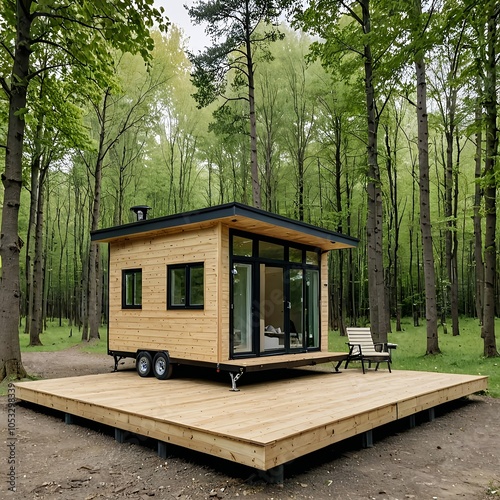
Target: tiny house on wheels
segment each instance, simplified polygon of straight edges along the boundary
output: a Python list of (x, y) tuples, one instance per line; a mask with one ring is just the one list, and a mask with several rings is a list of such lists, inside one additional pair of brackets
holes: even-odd
[(151, 219), (147, 219), (147, 207), (133, 207), (139, 219), (130, 224), (94, 231), (91, 236), (93, 242), (107, 243), (109, 250), (109, 300), (108, 351), (114, 358), (116, 371), (120, 358), (135, 357), (137, 372), (143, 377), (153, 374), (160, 379), (169, 378), (175, 364), (210, 366), (230, 373), (234, 391), (238, 379), (246, 371), (305, 365), (340, 360), (343, 353), (328, 353), (328, 251), (356, 247), (358, 239), (237, 203), (230, 203), (194, 211)]

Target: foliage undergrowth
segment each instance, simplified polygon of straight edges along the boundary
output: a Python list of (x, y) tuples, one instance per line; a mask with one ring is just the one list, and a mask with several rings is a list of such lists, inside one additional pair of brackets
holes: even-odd
[[(447, 325), (448, 333), (444, 335), (442, 326), (438, 331), (439, 346), (442, 354), (426, 355), (426, 322), (415, 328), (411, 319), (406, 319), (402, 323), (403, 332), (396, 332), (393, 325), (393, 333), (389, 334), (388, 341), (397, 344), (397, 348), (393, 353), (393, 369), (477, 375), (485, 375), (489, 377), (488, 384), (488, 395), (493, 397), (500, 398), (500, 357), (494, 358), (484, 358), (483, 353), (483, 341), (477, 320), (468, 318), (460, 318), (460, 335), (452, 336), (451, 324)], [(329, 351), (347, 351), (347, 337), (342, 337), (336, 332), (330, 332)], [(500, 331), (500, 320), (496, 321), (496, 332)], [(497, 346), (500, 350), (500, 340), (497, 334)]]

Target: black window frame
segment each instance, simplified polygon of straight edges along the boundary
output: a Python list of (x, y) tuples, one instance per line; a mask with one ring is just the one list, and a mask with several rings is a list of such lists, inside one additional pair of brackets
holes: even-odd
[[(193, 262), (195, 263), (172, 264), (167, 266), (167, 310), (182, 310), (186, 309), (195, 310), (203, 310), (204, 308), (205, 285), (204, 266), (204, 262)], [(177, 270), (184, 269), (185, 273), (184, 280), (185, 278), (185, 304), (173, 304), (172, 301), (171, 278), (171, 271)], [(191, 304), (191, 272), (193, 268), (201, 268), (203, 271), (203, 304)]]
[[(252, 300), (260, 301), (260, 292), (257, 292), (260, 284), (259, 267), (262, 264), (278, 267), (283, 267), (285, 274), (293, 269), (302, 270), (304, 278), (308, 270), (318, 271), (318, 296), (321, 300), (322, 254), (321, 249), (311, 245), (307, 245), (293, 241), (279, 239), (230, 228), (229, 235), (230, 269), (232, 270), (235, 263), (251, 263), (254, 269), (253, 282), (255, 287), (252, 291)], [(251, 351), (235, 352), (233, 336), (230, 339), (229, 354), (230, 359), (236, 359), (265, 356), (274, 354), (259, 351), (258, 340), (260, 333), (258, 332), (259, 326), (256, 321), (253, 328), (253, 345)], [(314, 346), (308, 346), (305, 339), (302, 347), (297, 349), (287, 345), (279, 353), (312, 352), (319, 352), (322, 348), (321, 328), (322, 312), (319, 302), (317, 306), (318, 322), (318, 344)], [(276, 259), (260, 256), (259, 251), (259, 241), (266, 241), (284, 246), (284, 259)], [(233, 240), (235, 236), (250, 239), (252, 243), (252, 255), (248, 256), (234, 254)], [(307, 252), (314, 253), (317, 257), (317, 264), (308, 264)], [(231, 309), (233, 306), (233, 279), (230, 277), (230, 291)], [(305, 299), (306, 295), (305, 280), (303, 278), (303, 310), (305, 315)], [(285, 282), (284, 292), (286, 297), (290, 297), (290, 284)], [(290, 248), (298, 251), (295, 259), (290, 258)], [(230, 331), (233, 331), (233, 317), (230, 313)], [(300, 251), (300, 262), (298, 257)]]
[[(142, 290), (142, 268), (136, 268), (132, 269), (122, 269), (122, 309), (142, 309), (142, 297), (143, 299)], [(133, 276), (132, 285), (132, 302), (135, 302), (135, 298), (136, 292), (135, 288), (136, 286), (136, 282), (135, 275), (140, 273), (141, 285), (141, 291), (140, 304), (132, 303), (134, 304), (127, 304), (127, 276), (129, 275)]]

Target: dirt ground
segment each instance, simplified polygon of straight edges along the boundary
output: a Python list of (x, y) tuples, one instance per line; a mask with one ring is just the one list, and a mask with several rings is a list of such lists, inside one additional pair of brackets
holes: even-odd
[[(436, 409), (436, 419), (430, 423), (417, 418), (417, 426), (411, 429), (401, 421), (374, 431), (374, 447), (362, 448), (360, 438), (353, 438), (285, 465), (285, 480), (283, 485), (268, 484), (258, 477), (251, 469), (216, 458), (178, 448), (165, 460), (157, 456), (154, 444), (132, 435), (125, 444), (116, 443), (112, 429), (81, 420), (72, 425), (66, 425), (60, 413), (21, 403), (15, 404), (15, 474), (16, 492), (7, 491), (10, 478), (8, 460), (12, 458), (8, 430), (8, 397), (0, 397), (0, 425), (2, 448), (0, 452), (0, 498), (92, 500), (100, 498), (167, 499), (231, 499), (245, 497), (253, 499), (372, 499), (381, 500), (466, 498), (471, 499), (500, 498), (500, 400), (481, 396), (473, 396)], [(23, 355), (24, 366), (31, 373), (46, 378), (63, 377), (112, 371), (112, 357), (83, 353), (76, 348), (57, 353), (28, 353)], [(133, 362), (129, 360), (119, 368), (133, 367)]]

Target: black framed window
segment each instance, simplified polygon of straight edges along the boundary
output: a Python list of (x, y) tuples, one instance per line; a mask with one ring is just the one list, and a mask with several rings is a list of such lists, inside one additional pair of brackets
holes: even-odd
[(191, 263), (189, 264), (171, 265), (167, 266), (167, 309), (204, 309), (204, 263)]
[(142, 269), (130, 269), (128, 270), (122, 270), (122, 309), (142, 309)]

